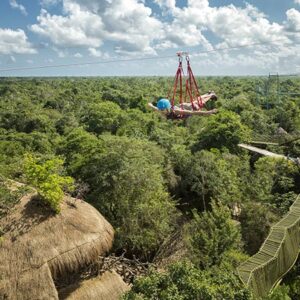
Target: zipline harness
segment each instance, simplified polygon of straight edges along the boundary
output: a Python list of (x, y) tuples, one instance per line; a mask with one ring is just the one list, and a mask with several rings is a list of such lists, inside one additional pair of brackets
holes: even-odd
[[(186, 102), (187, 97), (188, 97), (192, 107), (193, 111), (197, 111), (201, 110), (204, 105), (199, 91), (197, 83), (190, 65), (190, 60), (188, 52), (177, 52), (179, 63), (175, 76), (174, 83), (170, 90), (168, 94), (168, 99), (171, 99), (171, 107), (173, 112), (176, 103), (176, 99), (178, 95), (177, 89), (179, 84), (179, 105), (182, 110), (184, 109), (183, 103)], [(187, 77), (185, 81), (185, 91), (183, 94), (183, 79), (185, 76), (183, 69), (183, 57), (184, 55), (186, 60), (187, 66)], [(173, 90), (172, 97), (170, 98), (172, 90)], [(194, 101), (197, 101), (197, 105), (195, 105)]]

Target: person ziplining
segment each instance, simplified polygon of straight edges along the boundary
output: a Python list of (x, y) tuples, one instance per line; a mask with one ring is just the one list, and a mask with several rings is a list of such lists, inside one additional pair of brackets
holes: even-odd
[[(148, 106), (155, 111), (158, 111), (165, 115), (167, 115), (173, 113), (176, 115), (181, 116), (181, 115), (185, 116), (198, 115), (209, 115), (217, 113), (217, 109), (214, 109), (206, 111), (197, 109), (198, 110), (193, 110), (192, 104), (187, 102), (183, 102), (181, 107), (175, 105), (172, 110), (172, 106), (170, 100), (163, 98), (160, 97), (157, 102), (156, 106), (151, 103), (148, 103)], [(207, 101), (212, 100), (216, 100), (217, 98), (214, 92), (209, 92), (201, 96), (204, 105)], [(194, 102), (193, 100), (195, 107), (197, 104), (197, 100), (196, 100)]]
[[(187, 52), (178, 52), (177, 55), (179, 59), (179, 63), (175, 77), (174, 83), (168, 95), (167, 99), (160, 97), (157, 102), (156, 106), (152, 103), (148, 103), (148, 106), (155, 111), (159, 112), (163, 114), (168, 118), (175, 119), (185, 118), (189, 116), (198, 115), (210, 115), (216, 113), (218, 109), (214, 109), (206, 111), (202, 110), (205, 104), (210, 100), (217, 100), (216, 94), (212, 91), (209, 92), (203, 95), (200, 95), (197, 83), (193, 74), (190, 64), (190, 60)], [(183, 56), (185, 56), (187, 64), (187, 78), (185, 82), (185, 93), (183, 93), (183, 80), (184, 74), (182, 64)], [(176, 106), (176, 99), (178, 95), (177, 88), (179, 84), (179, 102)], [(171, 101), (169, 100), (171, 95), (172, 89), (173, 91)], [(186, 102), (188, 96), (190, 102)]]

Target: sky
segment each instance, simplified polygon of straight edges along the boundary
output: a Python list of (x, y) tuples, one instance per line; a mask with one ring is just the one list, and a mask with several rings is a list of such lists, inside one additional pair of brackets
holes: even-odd
[(281, 74), (300, 73), (300, 0), (151, 0), (0, 0), (0, 76), (153, 76), (175, 75), (178, 59), (175, 52), (182, 51), (189, 52), (191, 65), (195, 74), (205, 76), (228, 75), (266, 75), (277, 72)]

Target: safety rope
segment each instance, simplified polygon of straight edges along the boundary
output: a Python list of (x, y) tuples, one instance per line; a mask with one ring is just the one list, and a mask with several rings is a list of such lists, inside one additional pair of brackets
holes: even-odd
[[(189, 86), (191, 93), (190, 93), (193, 98), (190, 98), (191, 103), (194, 110), (200, 110), (203, 106), (204, 105), (201, 97), (197, 83), (190, 65), (190, 61), (189, 56), (186, 56), (187, 65), (187, 69)], [(196, 99), (198, 104), (198, 109), (196, 109), (194, 103), (194, 99)], [(193, 92), (194, 90), (194, 94)]]
[[(171, 105), (172, 111), (174, 111), (176, 99), (177, 95), (178, 95), (177, 90), (179, 85), (179, 102), (181, 110), (183, 110), (184, 106), (183, 102), (186, 102), (187, 97), (188, 97), (192, 107), (193, 111), (197, 111), (201, 109), (204, 105), (200, 94), (198, 86), (191, 67), (190, 62), (189, 56), (187, 52), (177, 52), (179, 62), (177, 70), (175, 76), (173, 85), (170, 90), (168, 94), (168, 99), (171, 99)], [(185, 92), (183, 92), (183, 78), (185, 75), (183, 69), (183, 56), (185, 56), (187, 65), (187, 71), (186, 75), (187, 79), (185, 81)], [(195, 105), (195, 99), (197, 102), (198, 106)], [(170, 95), (172, 91), (172, 96)]]

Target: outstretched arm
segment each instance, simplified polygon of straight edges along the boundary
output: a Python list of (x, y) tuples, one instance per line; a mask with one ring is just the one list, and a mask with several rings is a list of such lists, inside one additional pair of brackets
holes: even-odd
[(152, 110), (156, 111), (159, 111), (159, 109), (151, 103), (148, 103), (148, 108), (149, 106)]
[(190, 116), (197, 115), (209, 115), (217, 113), (218, 111), (219, 110), (215, 109), (208, 111), (194, 111), (175, 109), (174, 112), (177, 115), (185, 115), (189, 116), (190, 114)]
[(166, 115), (166, 112), (164, 111), (159, 110), (158, 108), (151, 103), (148, 103), (148, 107), (152, 109), (152, 110), (161, 114), (162, 115)]

